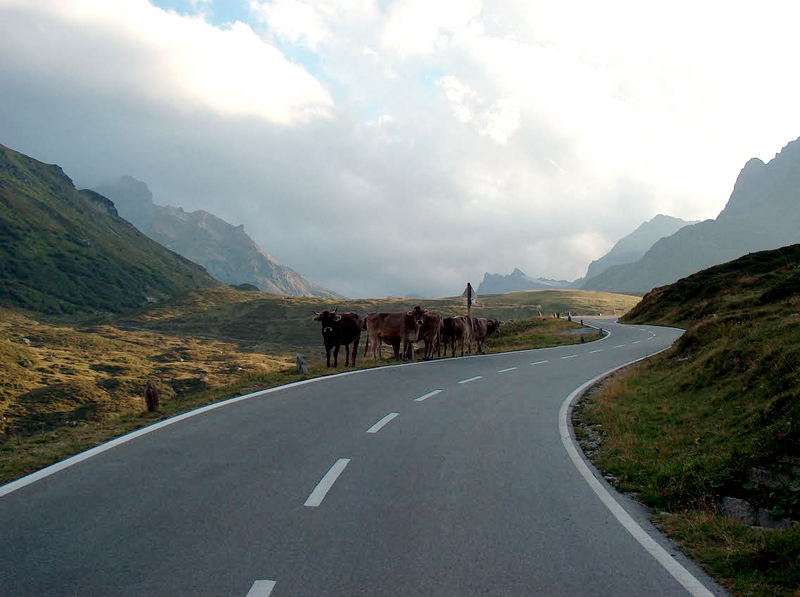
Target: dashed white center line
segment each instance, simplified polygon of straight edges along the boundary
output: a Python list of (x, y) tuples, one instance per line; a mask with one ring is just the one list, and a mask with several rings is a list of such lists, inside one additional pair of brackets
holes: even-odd
[(458, 381), (459, 384), (463, 384), (482, 379), (483, 376), (477, 376)]
[(317, 507), (321, 504), (328, 492), (351, 460), (347, 458), (340, 458), (325, 475), (309, 496), (304, 505), (307, 507)]
[(598, 349), (590, 351), (590, 355), (592, 353), (598, 353), (604, 351), (604, 349)]
[(268, 580), (256, 580), (247, 594), (246, 597), (269, 597), (276, 584), (276, 581)]
[(632, 344), (636, 344), (642, 342), (639, 340), (635, 341), (633, 341)]
[(366, 432), (372, 434), (376, 433), (387, 424), (396, 417), (400, 414), (395, 412), (387, 415), (370, 427)]
[(569, 356), (564, 356), (560, 358), (562, 359), (568, 359), (575, 358), (579, 355), (567, 355)]
[(613, 348), (618, 348), (626, 346), (625, 344), (620, 344), (622, 345), (617, 345)]
[(424, 395), (414, 399), (416, 401), (423, 401), (442, 392), (444, 390), (440, 389), (438, 389), (430, 392)]
[(532, 365), (537, 365), (546, 363), (550, 362), (547, 360), (541, 360), (543, 361), (539, 361), (530, 363)]
[(502, 369), (497, 371), (497, 373), (502, 373), (510, 371), (515, 370), (518, 368), (516, 367), (510, 367), (508, 368)]

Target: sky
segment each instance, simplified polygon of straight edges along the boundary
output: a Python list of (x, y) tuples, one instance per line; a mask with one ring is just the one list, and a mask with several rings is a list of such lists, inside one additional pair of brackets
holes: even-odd
[(796, 23), (800, 21), (800, 4), (794, 0), (642, 2), (638, 0), (491, 0), (0, 0), (0, 143), (49, 163), (59, 163), (81, 188), (129, 175), (148, 183), (156, 203), (206, 210), (244, 229), (272, 256), (317, 282), (350, 297), (446, 296), (460, 293), (468, 280), (477, 285), (485, 272), (510, 273), (516, 266), (532, 277), (576, 279), (620, 238), (659, 213), (691, 220), (714, 218), (725, 205), (739, 171), (752, 156), (768, 161), (800, 132), (800, 77), (796, 77)]

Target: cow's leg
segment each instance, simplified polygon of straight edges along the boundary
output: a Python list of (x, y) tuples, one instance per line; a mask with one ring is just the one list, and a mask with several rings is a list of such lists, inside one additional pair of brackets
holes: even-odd
[(357, 351), (360, 338), (356, 337), (353, 342), (352, 361), (351, 365), (354, 369), (356, 367), (356, 363)]
[(326, 364), (329, 369), (330, 367), (330, 357), (331, 347), (327, 344), (325, 345), (326, 353)]
[(338, 355), (340, 347), (340, 343), (337, 342), (334, 347), (334, 367), (338, 367)]

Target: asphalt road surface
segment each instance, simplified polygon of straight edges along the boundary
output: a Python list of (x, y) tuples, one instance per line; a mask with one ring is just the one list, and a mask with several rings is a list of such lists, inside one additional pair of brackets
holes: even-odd
[(597, 323), (613, 334), (598, 342), (547, 349), (453, 359), (368, 370), (290, 386), (210, 409), (136, 436), (70, 466), (0, 487), (0, 594), (7, 596), (273, 596), (640, 596), (725, 594), (652, 529), (637, 506), (610, 491), (583, 463), (565, 429), (565, 401), (578, 386), (609, 370), (669, 346), (681, 331), (648, 326), (622, 326), (605, 320)]

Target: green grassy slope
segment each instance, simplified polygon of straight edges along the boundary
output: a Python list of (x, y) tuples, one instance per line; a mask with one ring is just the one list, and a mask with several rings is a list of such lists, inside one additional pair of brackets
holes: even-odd
[(800, 584), (800, 528), (776, 531), (755, 530), (720, 515), (724, 496), (746, 500), (763, 519), (800, 520), (800, 244), (757, 253), (696, 273), (673, 284), (653, 290), (622, 320), (626, 322), (679, 326), (687, 329), (672, 349), (613, 378), (578, 410), (579, 418), (600, 432), (602, 448), (591, 457), (603, 471), (613, 475), (622, 489), (635, 492), (646, 504), (672, 513), (661, 521), (691, 552), (739, 594), (794, 595)]
[(0, 304), (53, 315), (88, 313), (102, 311), (118, 312), (143, 305), (149, 300), (159, 300), (189, 290), (218, 284), (202, 268), (170, 251), (146, 237), (117, 215), (110, 201), (92, 191), (78, 191), (58, 166), (45, 164), (0, 145)]

